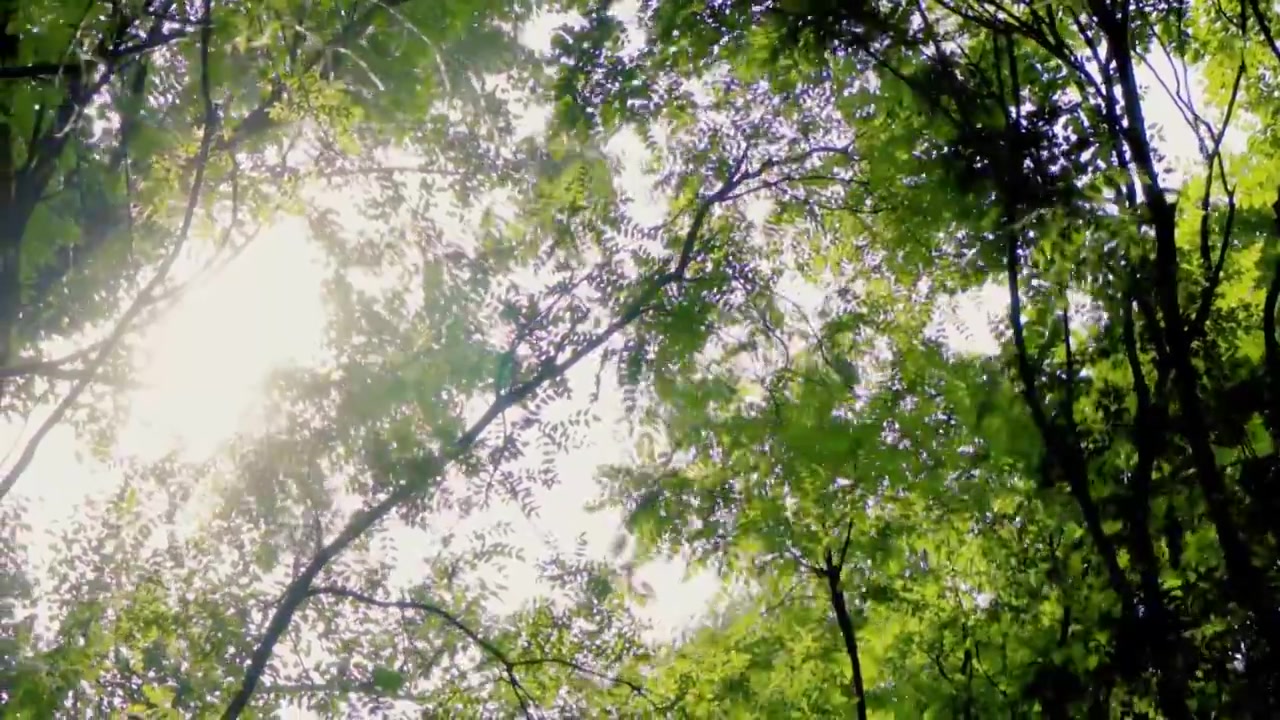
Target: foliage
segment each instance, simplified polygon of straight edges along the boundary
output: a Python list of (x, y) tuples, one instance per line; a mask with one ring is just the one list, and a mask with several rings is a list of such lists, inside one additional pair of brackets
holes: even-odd
[[(5, 479), (1, 691), (7, 716), (251, 717), (300, 706), (327, 717), (395, 713), (440, 716), (1273, 717), (1280, 692), (1276, 446), (1280, 440), (1279, 167), (1275, 161), (1277, 14), (1263, 4), (1186, 1), (701, 2), (645, 0), (633, 8), (457, 2), (88, 3), (88, 11), (0, 0), (0, 180), (4, 411), (24, 413), (50, 388), (89, 425), (110, 429), (81, 398), (93, 379), (124, 375), (128, 332), (181, 294), (174, 261), (191, 240), (215, 268), (281, 211), (301, 212), (326, 260), (329, 324), (323, 361), (274, 378), (269, 423), (205, 462), (116, 463), (123, 483), (100, 507), (86, 506), (42, 574), (24, 568), (13, 487), (41, 435)], [(544, 594), (503, 609), (492, 571), (529, 560), (508, 523), (482, 520), (495, 504), (536, 516), (541, 489), (558, 484), (555, 457), (580, 445), (607, 381), (618, 387), (635, 437), (635, 461), (605, 469), (596, 508), (623, 513), (633, 558), (599, 559), (585, 545), (538, 559)], [(677, 556), (718, 574), (729, 598), (681, 638), (654, 640), (637, 614), (636, 565)], [(937, 314), (953, 300), (997, 287), (1008, 303), (990, 353), (961, 352), (936, 333)], [(660, 220), (641, 220), (637, 186), (621, 182), (615, 143), (638, 137)], [(574, 10), (545, 57), (516, 42), (526, 20)], [(517, 127), (515, 106), (538, 98), (552, 111), (546, 131)], [(105, 328), (105, 340), (62, 361), (45, 349)], [(1190, 158), (1172, 158), (1162, 129), (1182, 124)], [(343, 213), (318, 199), (321, 187), (346, 194)]]
[[(1251, 132), (1246, 152), (1230, 153), (1224, 142), (1229, 126), (1265, 126), (1275, 62), (1271, 11), (1257, 4), (1094, 2), (1062, 5), (947, 1), (934, 3), (641, 3), (644, 48), (600, 63), (589, 60), (596, 51), (565, 43), (566, 78), (590, 88), (589, 110), (566, 113), (567, 120), (593, 127), (696, 125), (680, 102), (651, 90), (701, 82), (707, 107), (769, 95), (774, 118), (808, 110), (844, 136), (858, 169), (839, 205), (804, 218), (810, 277), (832, 296), (818, 328), (796, 314), (749, 324), (744, 345), (704, 344), (719, 355), (673, 383), (655, 385), (648, 423), (670, 443), (662, 458), (613, 473), (609, 503), (629, 510), (631, 527), (650, 552), (689, 552), (755, 587), (741, 633), (705, 635), (671, 660), (677, 679), (736, 651), (750, 655), (764, 638), (807, 617), (810, 626), (784, 640), (802, 658), (820, 622), (828, 649), (845, 647), (847, 695), (817, 714), (872, 713), (978, 716), (1028, 713), (1270, 716), (1275, 690), (1274, 526), (1267, 517), (1275, 468), (1277, 373), (1274, 157)], [(917, 303), (992, 282), (1008, 288), (1009, 311), (999, 359), (1008, 372), (922, 344)], [(1199, 164), (1178, 181), (1144, 110), (1163, 91), (1197, 140)], [(787, 668), (772, 666), (741, 675), (743, 708), (807, 685)], [(772, 336), (773, 369), (747, 378), (738, 357)], [(1138, 72), (1163, 55), (1180, 76), (1143, 93)], [(1181, 73), (1190, 64), (1203, 69), (1202, 96)], [(782, 136), (812, 132), (811, 116), (800, 115)], [(790, 207), (779, 204), (770, 223), (798, 223)], [(852, 623), (838, 622), (847, 603), (856, 609)]]

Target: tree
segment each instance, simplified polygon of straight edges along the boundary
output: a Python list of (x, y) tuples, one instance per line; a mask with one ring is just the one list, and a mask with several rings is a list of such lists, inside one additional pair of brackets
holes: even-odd
[[(542, 335), (506, 349), (508, 356), (532, 344), (531, 371), (493, 388), (491, 326), (435, 322), (463, 302), (492, 299), (485, 284), (521, 261), (527, 246), (502, 236), (480, 245), (451, 242), (427, 214), (451, 192), (463, 206), (505, 184), (527, 182), (546, 154), (510, 141), (511, 121), (500, 95), (529, 81), (511, 23), (522, 19), (522, 9), (485, 3), (449, 6), (381, 2), (270, 4), (90, 4), (84, 18), (67, 24), (63, 8), (9, 4), (2, 18), (10, 54), (3, 70), (12, 110), (5, 119), (12, 185), (3, 217), (13, 269), (25, 262), (24, 283), (4, 281), (11, 300), (5, 336), (19, 339), (15, 352), (94, 324), (90, 311), (129, 289), (132, 274), (148, 271), (104, 341), (67, 359), (10, 362), (7, 377), (25, 379), (5, 397), (21, 410), (19, 389), (35, 396), (30, 377), (51, 375), (73, 386), (0, 486), (2, 496), (14, 485), (42, 436), (76, 402), (104, 361), (115, 359), (131, 323), (179, 293), (166, 283), (198, 216), (222, 224), (203, 260), (215, 267), (241, 249), (253, 232), (241, 229), (305, 198), (316, 178), (379, 177), (364, 214), (390, 229), (390, 217), (406, 206), (415, 210), (390, 250), (335, 220), (320, 207), (304, 207), (335, 265), (335, 365), (296, 378), (281, 398), (286, 426), (278, 436), (247, 440), (243, 455), (195, 468), (169, 462), (135, 470), (109, 508), (86, 514), (42, 601), (56, 617), (53, 637), (17, 631), (3, 686), (7, 714), (98, 714), (131, 707), (166, 713), (244, 712), (284, 627), (272, 629), (253, 658), (257, 613), (276, 607), (269, 585), (294, 552), (306, 562), (341, 513), (324, 482), (298, 483), (295, 450), (307, 453), (315, 470), (362, 473), (363, 489), (382, 504), (358, 516), (309, 566), (312, 574), (281, 607), (285, 622), (310, 597), (372, 598), (344, 587), (312, 588), (311, 580), (366, 528), (427, 489), (445, 463), (473, 447), (483, 427), (586, 354), (571, 335), (550, 347)], [(229, 473), (228, 506), (193, 535), (173, 537), (174, 517), (200, 478)], [(308, 694), (323, 703), (358, 694), (396, 695), (400, 674), (386, 663)], [(389, 301), (354, 289), (349, 277), (359, 264), (393, 267), (410, 258), (418, 263)], [(485, 420), (459, 439), (460, 397), (479, 392), (500, 397)], [(112, 214), (74, 223), (60, 236), (43, 225), (78, 215), (57, 203), (90, 196)], [(420, 600), (402, 609), (442, 618), (479, 638), (455, 615)], [(676, 273), (643, 288), (627, 313), (643, 307), (644, 295), (680, 279)], [(344, 420), (321, 428), (314, 420), (337, 400)], [(421, 161), (408, 167), (384, 162), (358, 146)], [(73, 259), (93, 256), (94, 275), (71, 277)], [(514, 688), (516, 663), (533, 664), (534, 657), (502, 656)], [(435, 423), (416, 447), (403, 441), (424, 422)], [(462, 651), (445, 642), (429, 665)], [(538, 332), (557, 333), (559, 318), (543, 318)], [(55, 292), (28, 277), (48, 270)], [(403, 333), (388, 337), (386, 321), (404, 320)], [(454, 684), (466, 678), (466, 657), (455, 663)], [(46, 321), (59, 312), (74, 320), (72, 328)], [(283, 687), (258, 702), (278, 706)], [(412, 303), (426, 281), (427, 307)], [(492, 84), (495, 73), (506, 73), (506, 89)], [(617, 328), (583, 339), (601, 343)], [(473, 690), (465, 703), (491, 702)], [(424, 183), (403, 181), (405, 175), (427, 175)], [(237, 685), (240, 665), (252, 665)], [(405, 347), (398, 359), (389, 341)], [(370, 384), (393, 394), (372, 395)], [(411, 371), (422, 382), (405, 386)], [(337, 644), (349, 651), (350, 633)]]
[[(619, 207), (607, 159), (596, 142), (563, 135), (519, 141), (493, 84), (479, 77), (441, 77), (445, 95), (403, 96), (396, 87), (366, 98), (355, 84), (334, 88), (319, 77), (330, 114), (305, 118), (300, 144), (319, 147), (311, 172), (378, 175), (380, 181), (358, 209), (369, 225), (355, 228), (321, 206), (308, 207), (313, 234), (331, 260), (329, 358), (322, 366), (285, 374), (276, 389), (274, 426), (264, 436), (245, 436), (229, 455), (190, 467), (174, 460), (131, 469), (119, 493), (103, 509), (85, 509), (42, 598), (55, 620), (51, 634), (24, 631), (16, 641), (18, 660), (3, 679), (6, 708), (11, 713), (93, 715), (122, 710), (157, 715), (242, 717), (297, 702), (338, 715), (404, 700), (426, 711), (465, 713), (581, 709), (601, 696), (657, 705), (637, 682), (609, 671), (642, 648), (611, 573), (584, 558), (553, 558), (543, 570), (563, 596), (530, 605), (514, 617), (497, 617), (481, 605), (488, 593), (470, 574), (477, 566), (515, 553), (496, 533), (455, 552), (444, 546), (421, 583), (391, 587), (388, 524), (422, 532), (444, 513), (464, 514), (505, 495), (524, 503), (546, 472), (513, 468), (536, 432), (555, 450), (570, 444), (581, 417), (554, 424), (538, 412), (569, 391), (564, 373), (593, 355), (618, 356), (615, 340), (634, 322), (681, 300), (691, 272), (716, 250), (709, 237), (728, 204), (778, 183), (772, 177), (812, 161), (812, 155), (675, 168), (683, 194), (663, 228), (638, 228)], [(473, 73), (506, 71), (506, 90), (537, 79), (537, 64), (514, 71), (528, 56), (492, 46), (511, 42), (515, 30), (478, 31), (472, 18), (487, 8), (457, 6), (449, 17), (394, 16), (411, 35), (430, 20)], [(372, 151), (423, 156), (431, 180), (414, 186), (382, 166), (362, 169), (329, 140), (359, 140)], [(238, 130), (212, 132), (208, 121), (192, 167), (208, 174), (217, 150), (239, 183)], [(207, 6), (198, 17), (199, 97), (210, 98), (213, 48), (237, 47), (212, 38), (222, 25), (216, 8)], [(422, 69), (379, 47), (352, 62), (377, 85), (383, 64), (407, 86)], [(261, 146), (262, 184), (297, 180), (286, 150)], [(178, 531), (178, 518), (212, 490), (216, 501), (192, 530)], [(423, 66), (446, 65), (428, 35)], [(248, 114), (280, 133), (286, 118)], [(196, 181), (184, 214), (190, 218), (203, 195)], [(361, 282), (363, 274), (386, 286), (377, 291)], [(404, 8), (384, 4), (367, 8), (380, 13)], [(449, 213), (466, 219), (446, 228)], [(355, 122), (360, 107), (372, 120)]]
[[(169, 182), (146, 202), (184, 238), (198, 213), (223, 221), (241, 197), (263, 217), (276, 202), (300, 203), (329, 262), (326, 360), (276, 378), (269, 427), (208, 462), (129, 465), (119, 494), (83, 514), (43, 584), (0, 566), (14, 599), (38, 598), (50, 611), (52, 632), (29, 628), (7, 607), (4, 628), (15, 628), (0, 683), (7, 713), (248, 717), (299, 704), (330, 717), (372, 712), (472, 716), (826, 716), (1271, 717), (1279, 688), (1274, 477), (1280, 417), (1276, 172), (1271, 144), (1277, 17), (1261, 4), (1085, 2), (692, 3), (651, 0), (628, 19), (606, 5), (537, 8), (581, 14), (556, 32), (551, 59), (515, 49), (515, 26), (533, 9), (461, 5), (310, 5), (306, 33), (281, 20), (284, 43), (258, 48), (260, 12), (213, 3), (155, 20), (163, 47), (130, 49), (156, 4), (105, 7), (99, 25), (131, 21), (83, 60), (8, 59), (3, 77), (30, 92), (126, 70), (143, 57), (169, 90), (135, 113), (173, 134), (141, 166)], [(580, 549), (547, 557), (537, 569), (551, 593), (501, 613), (481, 569), (523, 555), (500, 523), (463, 539), (442, 527), (504, 500), (536, 513), (536, 488), (558, 482), (549, 459), (574, 447), (610, 368), (637, 430), (636, 462), (606, 472), (600, 506), (624, 510), (637, 555), (618, 569)], [(718, 571), (732, 597), (704, 626), (670, 642), (645, 637), (626, 586), (635, 563), (676, 554)], [(959, 295), (996, 285), (1009, 300), (995, 353), (961, 353), (933, 335), (936, 310)], [(609, 143), (623, 130), (642, 138), (665, 217), (650, 226), (629, 213)], [(1190, 169), (1165, 156), (1148, 109), (1162, 93), (1197, 141)], [(317, 173), (357, 196), (362, 226), (347, 222), (307, 194)], [(520, 135), (502, 98), (549, 100), (555, 114), (547, 131)], [(74, 136), (95, 168), (107, 167), (131, 116), (125, 107), (112, 131)], [(173, 250), (157, 230), (146, 260), (123, 260), (76, 287), (99, 288)], [(434, 555), (405, 577), (397, 539), (430, 537)], [(11, 325), (25, 348), (47, 336), (23, 333), (23, 309)], [(575, 397), (588, 405), (558, 418), (552, 408)], [(24, 9), (9, 12), (37, 25), (54, 16)], [(20, 250), (28, 259), (44, 241), (26, 232)], [(1241, 151), (1227, 143), (1232, 126), (1247, 133)], [(1165, 57), (1178, 78), (1144, 68)], [(179, 514), (194, 512), (199, 522), (179, 533)], [(63, 307), (37, 292), (30, 308)]]
[[(585, 86), (573, 115), (588, 126), (689, 124), (690, 117), (679, 88), (696, 79), (714, 104), (771, 97), (763, 112), (790, 118), (800, 107), (819, 108), (778, 136), (836, 133), (860, 169), (834, 209), (810, 210), (799, 229), (813, 237), (800, 264), (836, 298), (825, 324), (806, 344), (822, 355), (830, 337), (876, 335), (901, 355), (919, 342), (918, 311), (876, 325), (877, 285), (918, 303), (994, 281), (1008, 288), (1009, 312), (1002, 359), (1021, 402), (1009, 408), (1009, 392), (979, 403), (964, 442), (937, 462), (954, 474), (973, 463), (984, 502), (1009, 467), (1035, 484), (1013, 485), (1014, 528), (1027, 524), (1028, 502), (1049, 517), (1042, 541), (1014, 548), (1019, 562), (989, 593), (1025, 613), (1021, 582), (1049, 583), (1063, 619), (1052, 660), (1007, 668), (987, 689), (1055, 716), (1124, 710), (1179, 718), (1209, 712), (1267, 717), (1275, 691), (1274, 533), (1267, 480), (1275, 471), (1276, 288), (1274, 164), (1264, 129), (1249, 134), (1247, 153), (1229, 154), (1224, 143), (1231, 126), (1268, 127), (1273, 15), (1258, 4), (1099, 2), (1048, 8), (1036, 3), (641, 4), (645, 47), (599, 60), (591, 29), (565, 48), (568, 81)], [(795, 414), (825, 416), (789, 362), (745, 391), (725, 360), (655, 384), (653, 403), (680, 462), (668, 474), (640, 473), (617, 486), (614, 502), (633, 510), (636, 531), (652, 535), (658, 549), (688, 549), (741, 565), (761, 557), (759, 534), (799, 555), (794, 564), (822, 575), (827, 551), (842, 556), (838, 528), (867, 522), (858, 493), (886, 504), (894, 475), (871, 461), (904, 437), (913, 451), (983, 393), (973, 387), (922, 427), (899, 430), (900, 395), (890, 418), (868, 414), (856, 391), (825, 401), (893, 434), (856, 456), (873, 467), (853, 473), (817, 439), (851, 434), (794, 422)], [(1167, 94), (1198, 142), (1198, 168), (1178, 186), (1147, 122), (1138, 69), (1165, 55), (1180, 76), (1150, 91)], [(989, 605), (961, 613), (960, 660), (936, 665), (947, 698), (912, 698), (911, 705), (975, 714), (976, 627), (1013, 643)], [(896, 495), (923, 504), (953, 489), (914, 478)], [(829, 376), (839, 379), (867, 353), (837, 346)], [(928, 668), (873, 679), (883, 693), (898, 694)], [(993, 412), (1037, 430), (993, 438), (988, 424)], [(819, 509), (823, 536), (788, 515), (808, 504)], [(734, 466), (720, 444), (731, 437), (756, 465)], [(774, 208), (772, 224), (795, 227), (796, 208), (787, 202)], [(781, 427), (746, 435), (741, 422), (761, 423), (771, 411)], [(1197, 98), (1183, 67), (1200, 67), (1206, 90)], [(921, 524), (907, 521), (894, 538), (910, 547)], [(894, 572), (873, 553), (864, 552), (875, 578)], [(776, 407), (743, 406), (761, 387)], [(970, 523), (991, 521), (981, 501), (965, 515)], [(772, 247), (749, 263), (779, 263)], [(848, 633), (832, 629), (827, 642), (839, 648)], [(767, 604), (779, 586), (771, 580), (759, 601)], [(965, 573), (946, 570), (948, 582), (966, 584)], [(937, 372), (963, 373), (951, 357)], [(965, 539), (961, 552), (974, 553), (982, 541)], [(890, 376), (873, 384), (905, 392)], [(772, 318), (758, 334), (784, 324)]]

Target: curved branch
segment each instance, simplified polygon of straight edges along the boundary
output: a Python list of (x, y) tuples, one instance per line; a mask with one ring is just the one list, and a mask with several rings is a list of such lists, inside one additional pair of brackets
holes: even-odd
[(521, 667), (531, 667), (541, 665), (556, 665), (570, 669), (580, 674), (596, 678), (614, 685), (628, 688), (635, 694), (648, 699), (647, 690), (637, 682), (596, 670), (564, 658), (548, 657), (512, 659), (506, 652), (444, 608), (424, 601), (401, 600), (397, 601), (385, 600), (357, 591), (335, 586), (317, 586), (308, 591), (311, 597), (326, 595), (350, 599), (364, 604), (382, 608), (418, 611), (439, 618), (464, 636), (502, 666), (504, 673), (516, 692), (532, 697), (520, 683), (515, 671)]
[(509, 664), (504, 652), (445, 609), (427, 602), (404, 600), (400, 601), (382, 600), (358, 591), (336, 586), (314, 586), (308, 590), (307, 596), (312, 597), (328, 595), (355, 600), (365, 604), (381, 608), (415, 610), (440, 618), (457, 630), (487, 653), (493, 656), (504, 664)]

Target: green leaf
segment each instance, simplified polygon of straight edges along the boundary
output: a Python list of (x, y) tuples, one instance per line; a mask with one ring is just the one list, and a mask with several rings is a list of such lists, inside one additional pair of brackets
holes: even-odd
[(388, 694), (396, 694), (403, 688), (406, 683), (405, 677), (397, 671), (386, 667), (378, 666), (373, 669), (372, 674), (372, 680), (373, 686), (382, 692)]

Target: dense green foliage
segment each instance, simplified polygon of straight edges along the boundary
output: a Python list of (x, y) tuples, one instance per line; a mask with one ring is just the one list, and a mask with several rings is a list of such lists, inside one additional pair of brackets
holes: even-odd
[[(0, 2), (0, 411), (15, 420), (56, 398), (57, 407), (0, 483), (0, 699), (5, 717), (259, 717), (299, 705), (326, 717), (395, 713), (431, 717), (1274, 717), (1280, 710), (1280, 332), (1279, 13), (1259, 2), (1094, 0), (642, 1), (633, 6), (359, 0)], [(82, 509), (41, 577), (29, 570), (14, 486), (54, 422), (109, 438), (136, 329), (180, 299), (184, 281), (232, 261), (262, 226), (287, 213), (303, 214), (326, 261), (327, 333), (322, 361), (272, 378), (269, 422), (206, 461), (117, 459), (119, 491)], [(625, 517), (613, 559), (580, 547), (536, 560), (543, 593), (504, 608), (491, 572), (530, 551), (483, 513), (497, 503), (555, 519), (539, 491), (562, 482), (555, 459), (578, 448), (607, 392), (619, 394), (635, 445), (634, 461), (605, 468), (594, 507)], [(637, 565), (677, 557), (717, 574), (725, 593), (700, 625), (673, 639), (645, 633)], [(961, 348), (936, 332), (938, 313), (958, 298), (997, 291), (1006, 301), (990, 352)], [(544, 53), (518, 42), (523, 29), (571, 12)], [(630, 179), (615, 145), (636, 136), (648, 172)], [(551, 111), (546, 128), (518, 120), (535, 103)]]

